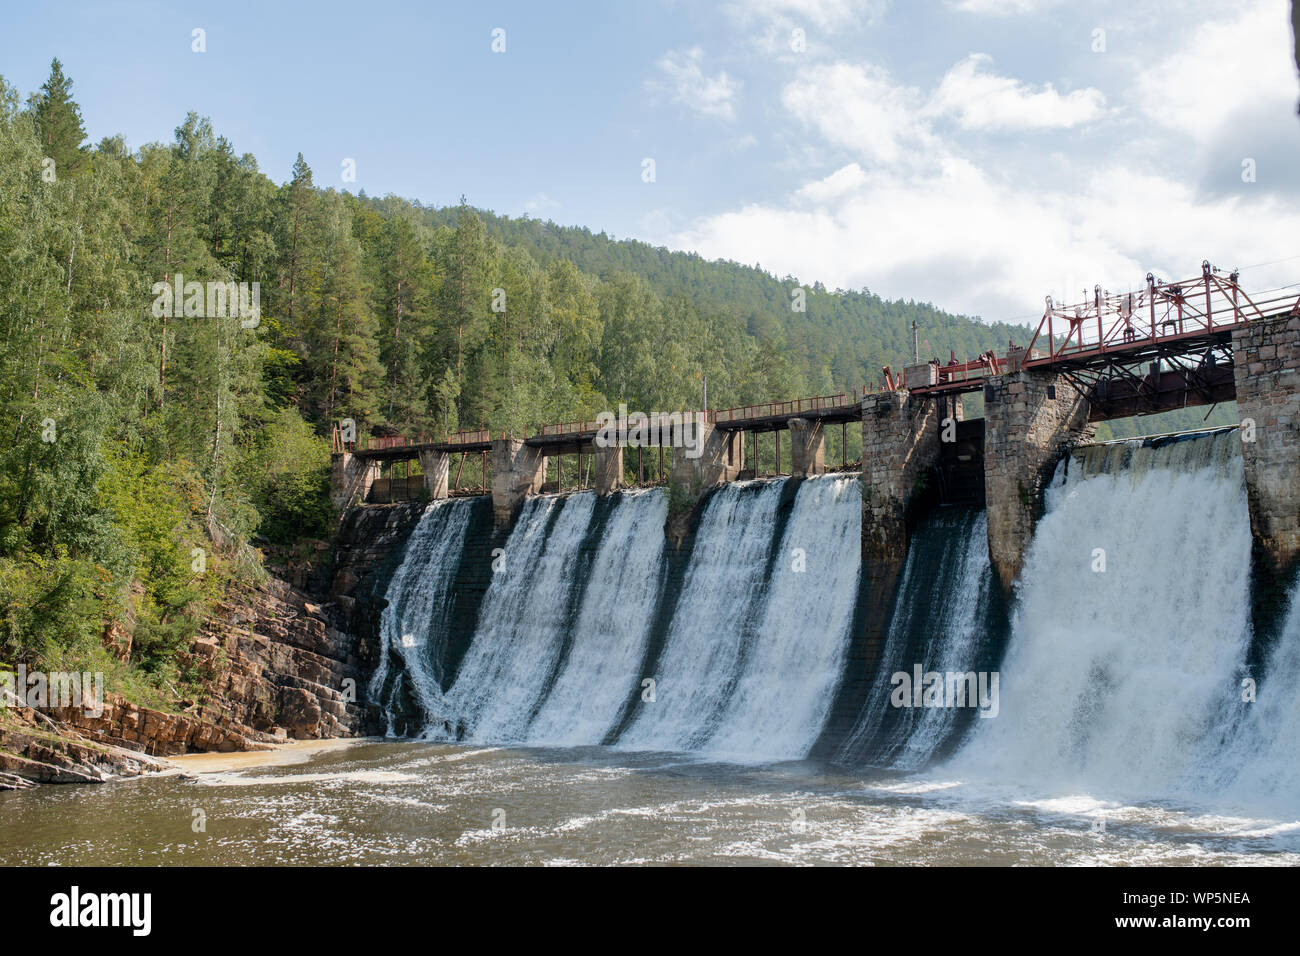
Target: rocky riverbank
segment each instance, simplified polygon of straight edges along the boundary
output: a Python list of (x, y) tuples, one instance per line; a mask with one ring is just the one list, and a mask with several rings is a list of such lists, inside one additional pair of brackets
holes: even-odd
[(377, 625), (383, 599), (376, 597), (400, 547), (421, 515), (422, 505), (402, 504), (354, 509), (344, 516), (335, 540), (267, 558), (268, 577), (262, 585), (243, 594), (229, 595), (183, 657), (201, 673), (205, 690), (201, 701), (176, 700), (173, 712), (143, 707), (107, 690), (102, 711), (93, 715), (76, 706), (38, 711), (23, 707), (0, 708), (0, 790), (45, 783), (96, 782), (170, 769), (166, 758), (186, 753), (267, 750), (287, 741), (357, 737), (383, 732), (382, 714), (366, 701), (365, 686), (378, 652)]

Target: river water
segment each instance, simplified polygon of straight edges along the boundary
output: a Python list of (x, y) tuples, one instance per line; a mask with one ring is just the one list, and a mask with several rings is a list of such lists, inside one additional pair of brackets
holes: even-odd
[[(607, 748), (521, 749), (378, 741), (318, 754), (305, 763), (78, 787), (46, 786), (30, 792), (0, 793), (0, 862), (11, 865), (703, 864), (1276, 864), (1300, 864), (1300, 822), (1157, 802), (1109, 802), (1082, 794), (1047, 797), (983, 787), (940, 774), (850, 773), (800, 762), (747, 768), (667, 755), (621, 753)], [(206, 832), (194, 832), (200, 810)]]
[[(499, 569), (471, 539), (483, 501), (431, 505), (387, 585), (383, 662), (368, 690), (388, 710), (391, 737), (318, 753), (305, 762), (0, 795), (0, 862), (35, 864), (766, 864), (1300, 864), (1300, 611), (1265, 641), (1251, 632), (1250, 538), (1238, 436), (1226, 431), (1193, 438), (1100, 446), (1075, 452), (1057, 471), (1010, 610), (992, 588), (983, 513), (943, 508), (917, 527), (875, 681), (861, 675), (860, 484), (852, 477), (733, 484), (709, 498), (688, 555), (670, 557), (662, 531), (667, 505), (663, 492), (531, 498), (508, 535)], [(998, 691), (985, 707), (921, 706), (923, 694), (895, 696), (891, 674), (983, 674)], [(470, 607), (463, 581), (491, 579)]]

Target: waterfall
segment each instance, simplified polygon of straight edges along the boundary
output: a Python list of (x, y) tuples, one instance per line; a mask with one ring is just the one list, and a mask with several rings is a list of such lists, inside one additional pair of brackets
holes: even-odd
[(621, 494), (604, 533), (592, 567), (568, 655), (542, 706), (528, 727), (527, 740), (532, 743), (579, 745), (600, 742), (613, 725), (628, 694), (628, 681), (637, 681), (660, 591), (663, 557), (666, 544), (663, 528), (667, 513), (667, 495), (658, 490)]
[(570, 604), (579, 583), (573, 572), (597, 501), (593, 491), (565, 497), (543, 496), (527, 500), (494, 568), (493, 580), (484, 599), (477, 630), (453, 684), (446, 692), (444, 706), (451, 728), (431, 728), (436, 735), (452, 730), (465, 739), (500, 742), (522, 740), (532, 711), (548, 690), (547, 680), (561, 650), (569, 622)]
[(641, 703), (635, 720), (617, 743), (627, 749), (693, 751), (724, 759), (751, 762), (799, 759), (806, 755), (823, 724), (842, 671), (856, 595), (859, 569), (861, 500), (856, 479), (830, 476), (801, 482), (782, 530), (779, 514), (788, 482), (729, 484), (714, 494), (702, 515), (682, 594), (656, 674), (656, 699)]
[(1233, 710), (1245, 709), (1245, 714), (1223, 748), (1223, 779), (1225, 795), (1239, 803), (1274, 806), (1291, 813), (1297, 812), (1297, 796), (1300, 792), (1300, 708), (1297, 704), (1296, 688), (1300, 685), (1300, 601), (1293, 592), (1290, 610), (1277, 642), (1265, 663), (1257, 689), (1257, 701), (1250, 703), (1233, 701)]
[(1222, 756), (1220, 743), (1239, 721), (1239, 685), (1250, 640), (1249, 579), (1251, 540), (1238, 436), (1227, 431), (1169, 441), (1134, 441), (1084, 449), (1064, 461), (1046, 495), (1045, 509), (1025, 558), (1007, 655), (1001, 669), (1000, 716), (979, 722), (972, 739), (953, 762), (964, 772), (1060, 793), (1083, 787), (1120, 794), (1200, 794)]
[(712, 756), (743, 761), (796, 759), (805, 756), (824, 723), (843, 670), (857, 594), (860, 559), (861, 497), (857, 477), (820, 477), (800, 484), (790, 520), (768, 575), (766, 599), (751, 638), (752, 644), (726, 707), (717, 719), (718, 731), (702, 748)]
[(908, 770), (924, 766), (969, 723), (970, 711), (946, 707), (896, 707), (891, 704), (893, 686), (888, 679), (895, 673), (957, 673), (986, 671), (995, 666), (1002, 648), (998, 628), (990, 608), (995, 583), (988, 555), (986, 517), (981, 509), (951, 508), (938, 511), (918, 528), (912, 540), (874, 688), (856, 724), (841, 744), (835, 760), (851, 766), (872, 766)]
[[(858, 588), (861, 501), (856, 477), (828, 476), (796, 483), (783, 480), (729, 484), (713, 493), (702, 510), (693, 546), (680, 573), (672, 576), (664, 530), (668, 501), (663, 490), (621, 493), (599, 502), (592, 493), (528, 498), (505, 542), (479, 610), (472, 640), (454, 676), (436, 664), (447, 643), (432, 608), (446, 599), (455, 555), (463, 547), (464, 529), (425, 515), (390, 586), (383, 634), (397, 647), (402, 634), (421, 634), (418, 648), (404, 647), (397, 661), (420, 692), (426, 737), (480, 742), (575, 746), (598, 744), (613, 737), (621, 749), (695, 752), (732, 760), (756, 762), (803, 758), (820, 731), (842, 675)], [(377, 673), (373, 688), (392, 678)]]
[[(682, 548), (665, 541), (668, 496), (663, 490), (528, 498), (507, 536), (475, 531), (468, 505), (438, 502), (423, 514), (389, 583), (381, 625), (382, 654), (370, 695), (388, 708), (393, 734), (415, 726), (434, 739), (544, 746), (610, 745), (625, 751), (677, 752), (744, 764), (801, 760), (813, 750), (847, 767), (940, 773), (1034, 791), (1295, 805), (1300, 777), (1300, 713), (1293, 690), (1300, 678), (1300, 599), (1269, 647), (1253, 645), (1250, 598), (1251, 538), (1238, 434), (1222, 432), (1115, 443), (1077, 449), (1058, 466), (1026, 556), (1009, 615), (988, 560), (986, 515), (976, 508), (940, 508), (917, 523), (865, 702), (858, 703), (869, 653), (854, 641), (869, 608), (860, 606), (861, 497), (856, 476), (729, 483), (709, 493)], [(992, 708), (894, 696), (896, 675), (986, 676)], [(830, 720), (833, 701), (861, 709)], [(449, 616), (459, 601), (473, 603), (473, 613)]]
[(784, 482), (757, 482), (728, 484), (713, 494), (701, 517), (690, 562), (683, 581), (682, 592), (656, 674), (650, 675), (655, 682), (654, 700), (642, 703), (635, 720), (618, 741), (622, 747), (651, 750), (695, 750), (717, 730), (717, 721), (738, 676), (755, 618), (762, 606), (767, 586), (766, 573)]
[(397, 665), (420, 710), (426, 714), (438, 710), (442, 697), (443, 667), (454, 603), (452, 590), (456, 571), (463, 551), (473, 503), (464, 499), (435, 501), (427, 507), (407, 543), (402, 560), (389, 581), (387, 592), (388, 603), (381, 613), (379, 663), (369, 685), (370, 698), (388, 703), (389, 730), (392, 734), (397, 693), (393, 664)]

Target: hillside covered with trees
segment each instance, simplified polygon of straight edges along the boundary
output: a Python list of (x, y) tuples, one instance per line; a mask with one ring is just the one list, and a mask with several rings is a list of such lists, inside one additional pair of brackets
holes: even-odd
[[(418, 435), (480, 426), (520, 434), (543, 422), (590, 417), (621, 402), (636, 410), (697, 408), (705, 380), (712, 407), (828, 393), (879, 382), (882, 364), (898, 368), (910, 358), (912, 321), (933, 356), (968, 356), (1027, 337), (1024, 329), (949, 315), (928, 304), (808, 285), (804, 312), (791, 307), (796, 279), (531, 219), (509, 220), (462, 205), (437, 209), (394, 197), (377, 199), (319, 186), (301, 154), (288, 183), (276, 184), (197, 113), (184, 117), (170, 142), (131, 147), (117, 136), (90, 145), (70, 81), (56, 59), (47, 82), (26, 100), (0, 79), (0, 393), (8, 439), (0, 445), (0, 662), (112, 671), (116, 688), (149, 700), (187, 681), (174, 662), (213, 604), (230, 586), (260, 573), (248, 542), (278, 544), (329, 534), (328, 438), (333, 422), (352, 417), (361, 433)], [(183, 283), (258, 283), (260, 308), (256, 321), (183, 308), (158, 308), (159, 284), (178, 285)], [(106, 655), (103, 635), (128, 620), (136, 636), (127, 662)]]

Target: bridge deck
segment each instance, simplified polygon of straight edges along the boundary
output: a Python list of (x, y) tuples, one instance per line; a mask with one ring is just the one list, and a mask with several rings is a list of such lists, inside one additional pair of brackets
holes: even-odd
[[(1070, 307), (1056, 307), (1048, 297), (1046, 310), (1028, 347), (1007, 359), (1025, 369), (1045, 369), (1075, 376), (1081, 385), (1092, 386), (1117, 373), (1134, 379), (1129, 370), (1150, 362), (1168, 362), (1178, 367), (1177, 358), (1218, 359), (1210, 364), (1231, 369), (1230, 345), (1232, 332), (1255, 321), (1278, 317), (1300, 309), (1300, 299), (1294, 290), (1277, 289), (1253, 298), (1238, 285), (1236, 272), (1224, 281), (1206, 261), (1200, 277), (1175, 283), (1161, 283), (1148, 273), (1146, 289), (1142, 293), (1110, 294), (1097, 287), (1092, 301)], [(981, 389), (987, 370), (972, 374), (968, 371), (975, 363), (951, 363), (937, 368), (936, 383), (911, 391), (935, 396)], [(1043, 356), (1035, 346), (1041, 343), (1048, 353)], [(1164, 409), (1145, 406), (1144, 412)]]
[[(1004, 361), (989, 351), (975, 361), (908, 368), (908, 380), (918, 369), (931, 383), (912, 383), (908, 391), (921, 396), (940, 397), (982, 390), (987, 376), (1012, 368), (1055, 370), (1096, 403), (1094, 421), (1233, 399), (1231, 332), (1252, 322), (1300, 311), (1300, 300), (1294, 290), (1278, 289), (1253, 298), (1239, 286), (1237, 272), (1224, 279), (1205, 261), (1200, 277), (1176, 283), (1162, 283), (1149, 274), (1143, 292), (1111, 295), (1097, 286), (1092, 301), (1070, 307), (1056, 307), (1048, 297), (1046, 310), (1027, 349), (1012, 348)], [(707, 412), (704, 419), (720, 430), (764, 432), (787, 429), (792, 418), (806, 418), (830, 424), (860, 420), (862, 401), (873, 390), (864, 388), (827, 396), (757, 404)], [(438, 438), (373, 437), (363, 446), (344, 445), (335, 433), (334, 449), (381, 461), (410, 460), (423, 452), (484, 453), (491, 449), (492, 437), (486, 429)], [(590, 452), (603, 425), (595, 420), (544, 425), (524, 442), (554, 456)], [(669, 443), (683, 418), (694, 422), (697, 412), (677, 413), (677, 425), (667, 427)], [(886, 372), (885, 390), (902, 387)], [(618, 424), (618, 437), (626, 438), (625, 421)]]
[[(490, 434), (486, 429), (471, 432), (464, 432), (435, 439), (422, 436), (418, 438), (408, 438), (404, 436), (380, 437), (371, 437), (366, 445), (349, 449), (353, 454), (369, 459), (383, 461), (409, 460), (418, 457), (421, 452), (470, 453), (491, 451), (492, 443)], [(336, 433), (334, 440), (335, 452), (344, 450)]]

